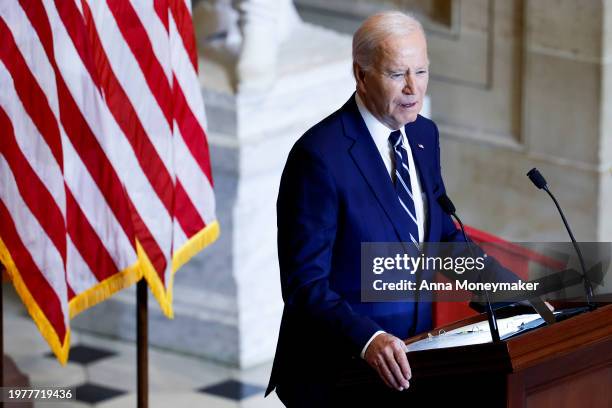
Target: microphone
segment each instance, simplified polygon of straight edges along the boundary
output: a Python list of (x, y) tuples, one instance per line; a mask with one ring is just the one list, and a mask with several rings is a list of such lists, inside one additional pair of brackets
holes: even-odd
[[(468, 238), (462, 222), (456, 213), (456, 208), (450, 198), (445, 194), (443, 194), (436, 200), (444, 212), (455, 219), (459, 224), (465, 241), (471, 254), (472, 258), (476, 258), (476, 257), (471, 246), (471, 242)], [(486, 310), (487, 318), (493, 342), (499, 342), (500, 339), (498, 327), (496, 319), (490, 300), (488, 292), (485, 289), (486, 305)]]
[(442, 194), (442, 195), (438, 197), (437, 201), (440, 206), (445, 213), (450, 216), (454, 218), (458, 223), (462, 232), (464, 239), (468, 245), (470, 251), (472, 256), (474, 257), (471, 246), (466, 233), (465, 232), (464, 226), (461, 220), (456, 213), (456, 208), (450, 198), (446, 194)]
[(527, 174), (527, 175), (534, 185), (539, 189), (547, 189), (547, 183), (545, 179), (542, 175), (537, 169), (538, 168), (532, 168)]
[(439, 204), (445, 213), (452, 216), (456, 214), (456, 209), (453, 203), (450, 199), (446, 194), (444, 194), (437, 198), (438, 205)]
[(593, 291), (591, 283), (587, 275), (585, 263), (579, 246), (575, 239), (571, 229), (561, 208), (556, 198), (549, 189), (546, 181), (542, 174), (538, 170), (537, 168), (533, 168), (526, 174), (529, 178), (538, 189), (542, 189), (547, 192), (555, 204), (560, 214), (566, 229), (569, 235), (575, 250), (578, 256), (583, 275), (583, 279), (587, 304), (590, 310), (594, 310), (596, 306), (593, 302)]

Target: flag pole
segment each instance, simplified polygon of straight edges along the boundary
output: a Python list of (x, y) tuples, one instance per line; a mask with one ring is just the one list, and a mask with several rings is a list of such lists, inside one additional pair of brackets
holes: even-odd
[(137, 408), (148, 408), (148, 326), (147, 284), (144, 278), (137, 282)]

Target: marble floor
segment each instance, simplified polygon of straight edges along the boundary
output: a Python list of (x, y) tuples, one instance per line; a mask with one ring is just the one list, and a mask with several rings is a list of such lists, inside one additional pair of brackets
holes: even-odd
[[(72, 333), (70, 360), (63, 368), (50, 353), (48, 347), (9, 284), (4, 284), (4, 353), (11, 357), (21, 372), (27, 375), (32, 386), (70, 387), (75, 389), (76, 401), (56, 403), (46, 402), (36, 403), (36, 407), (49, 408), (53, 407), (72, 408), (96, 407), (111, 408), (136, 407), (136, 347), (134, 343), (112, 339), (77, 331)], [(149, 407), (179, 408), (186, 407), (229, 408), (239, 407), (250, 408), (271, 408), (283, 406), (274, 393), (264, 399), (264, 392), (272, 364), (267, 364), (247, 370), (239, 370), (215, 364), (199, 358), (149, 347)]]

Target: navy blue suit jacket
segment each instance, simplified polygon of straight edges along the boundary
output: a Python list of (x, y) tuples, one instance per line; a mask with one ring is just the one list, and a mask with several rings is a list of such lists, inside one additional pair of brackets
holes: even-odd
[[(292, 148), (282, 175), (277, 205), (278, 251), (284, 309), (275, 359), (268, 392), (276, 387), (286, 395), (308, 389), (315, 392), (336, 380), (344, 364), (359, 355), (365, 344), (376, 331), (383, 330), (402, 339), (430, 329), (432, 325), (431, 303), (421, 302), (383, 302), (361, 303), (360, 298), (360, 248), (362, 242), (410, 242), (407, 228), (408, 216), (400, 206), (394, 187), (378, 150), (359, 112), (353, 95), (343, 107), (307, 131)], [(427, 201), (427, 218), (425, 228), (425, 242), (439, 242), (463, 240), (450, 217), (443, 212), (435, 199), (446, 190), (441, 175), (438, 129), (431, 120), (418, 116), (417, 120), (404, 126)]]

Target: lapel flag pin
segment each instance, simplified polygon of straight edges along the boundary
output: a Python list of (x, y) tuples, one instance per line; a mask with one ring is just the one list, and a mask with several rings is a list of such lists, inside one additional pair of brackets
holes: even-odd
[(418, 144), (418, 146), (420, 149), (424, 149), (424, 146), (422, 144)]

